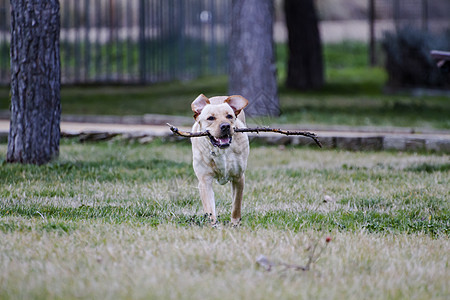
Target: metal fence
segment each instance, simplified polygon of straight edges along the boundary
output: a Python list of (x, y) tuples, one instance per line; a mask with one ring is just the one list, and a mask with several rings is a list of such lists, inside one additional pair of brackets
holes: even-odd
[(382, 40), (386, 32), (396, 32), (402, 29), (407, 28), (414, 30), (421, 30), (436, 35), (441, 35), (450, 30), (450, 0), (369, 0), (369, 32), (370, 60), (371, 64), (375, 64), (378, 57), (382, 57), (381, 49), (375, 45), (377, 41)]
[(395, 30), (406, 27), (412, 27), (426, 31), (437, 32), (447, 29), (450, 24), (450, 1), (446, 0), (382, 0), (370, 0), (375, 2), (375, 16), (381, 19), (391, 19)]
[[(227, 42), (229, 31), (231, 0), (60, 0), (61, 8), (61, 28), (60, 39), (62, 82), (66, 84), (91, 83), (149, 83), (180, 79), (184, 80), (207, 75), (225, 73), (227, 68)], [(10, 79), (9, 68), (10, 15), (9, 0), (0, 0), (0, 84), (8, 84)]]
[[(226, 73), (228, 61), (227, 52), (227, 44), (230, 28), (231, 0), (61, 0), (61, 50), (62, 82), (66, 84), (89, 83), (125, 83), (134, 84), (167, 81), (177, 79), (189, 79), (201, 76)], [(366, 30), (366, 20), (350, 22), (343, 32), (356, 34), (358, 40), (369, 41), (371, 52), (371, 60), (374, 64), (376, 56), (381, 56), (380, 47), (376, 46), (386, 31), (394, 31), (406, 26), (411, 26), (435, 33), (439, 33), (450, 29), (450, 0), (360, 0), (369, 2), (370, 30)], [(9, 67), (10, 15), (9, 0), (0, 0), (0, 84), (8, 84), (10, 79)], [(373, 7), (370, 11), (370, 2)], [(345, 35), (340, 39), (345, 40)]]
[(9, 83), (10, 79), (10, 67), (9, 59), (10, 61), (9, 52), (10, 36), (9, 32), (10, 16), (9, 1), (4, 0), (0, 0), (0, 84), (4, 84)]

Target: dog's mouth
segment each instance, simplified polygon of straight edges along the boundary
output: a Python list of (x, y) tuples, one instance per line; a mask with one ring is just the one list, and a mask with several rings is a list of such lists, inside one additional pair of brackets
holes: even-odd
[(210, 140), (213, 146), (222, 149), (229, 147), (232, 141), (232, 137), (229, 135), (224, 136), (217, 138), (211, 135), (209, 135)]

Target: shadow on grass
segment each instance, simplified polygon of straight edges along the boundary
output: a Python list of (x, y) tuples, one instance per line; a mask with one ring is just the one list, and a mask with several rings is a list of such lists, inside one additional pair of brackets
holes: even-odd
[(193, 176), (192, 168), (190, 163), (176, 162), (172, 160), (160, 159), (138, 160), (115, 160), (87, 161), (65, 162), (56, 162), (41, 166), (3, 163), (0, 169), (0, 178), (2, 178), (3, 184), (16, 184), (35, 180), (41, 182), (55, 182), (68, 183), (83, 180), (87, 181), (110, 182), (122, 181), (147, 182), (153, 180), (159, 180), (169, 178), (175, 178), (181, 176)]

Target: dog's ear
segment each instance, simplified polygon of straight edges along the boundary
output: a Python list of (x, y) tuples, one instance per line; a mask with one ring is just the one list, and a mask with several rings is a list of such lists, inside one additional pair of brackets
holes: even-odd
[(195, 114), (194, 115), (194, 119), (197, 119), (198, 116), (206, 105), (211, 103), (210, 102), (209, 100), (205, 95), (201, 94), (192, 102), (191, 106), (192, 110)]
[(233, 96), (229, 96), (224, 102), (228, 103), (231, 108), (233, 109), (236, 116), (248, 105), (248, 100), (245, 98), (239, 95), (231, 95)]

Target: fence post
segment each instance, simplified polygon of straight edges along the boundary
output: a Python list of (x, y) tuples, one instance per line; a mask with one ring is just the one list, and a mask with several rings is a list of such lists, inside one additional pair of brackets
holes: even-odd
[(5, 1), (0, 4), (0, 62), (0, 85), (7, 84), (10, 82), (9, 69), (9, 50), (10, 40), (7, 36), (9, 31), (9, 13), (10, 11), (9, 6), (9, 2)]
[(146, 22), (146, 17), (145, 0), (140, 0), (139, 3), (139, 56), (138, 60), (139, 70), (139, 76), (141, 84), (145, 83), (146, 81), (146, 65), (147, 67), (146, 58), (145, 32)]
[(178, 4), (180, 17), (180, 21), (178, 23), (179, 40), (178, 49), (178, 61), (179, 65), (178, 72), (178, 77), (183, 79), (186, 77), (185, 62), (186, 57), (185, 48), (185, 34), (184, 29), (185, 31), (186, 21), (185, 16), (186, 12), (185, 1), (181, 0), (178, 0)]
[(215, 27), (216, 11), (215, 2), (214, 0), (210, 0), (210, 17), (209, 21), (210, 31), (210, 52), (209, 69), (208, 73), (212, 74), (216, 74), (216, 62), (217, 58), (216, 53), (217, 55), (216, 44)]
[(427, 31), (428, 31), (428, 0), (422, 0), (422, 30)]
[(375, 66), (376, 62), (375, 51), (375, 0), (369, 0), (368, 10), (369, 20), (369, 62), (370, 66)]
[(400, 24), (399, 25), (400, 19), (400, 5), (399, 0), (393, 0), (393, 16), (395, 28), (396, 32), (398, 32)]
[(90, 11), (91, 7), (90, 4), (90, 0), (86, 0), (84, 3), (84, 11), (86, 23), (85, 26), (85, 39), (84, 60), (84, 69), (85, 67), (84, 74), (84, 82), (85, 82), (89, 81), (90, 77), (90, 58), (91, 53), (90, 36)]

